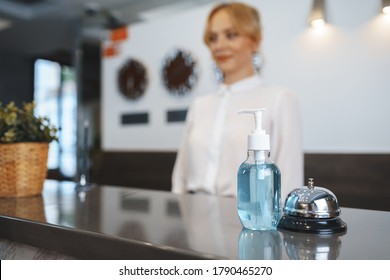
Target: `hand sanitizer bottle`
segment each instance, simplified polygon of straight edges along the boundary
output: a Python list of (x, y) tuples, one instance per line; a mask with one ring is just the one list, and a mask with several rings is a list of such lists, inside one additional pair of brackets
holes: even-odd
[(279, 169), (276, 164), (271, 161), (270, 157), (270, 139), (268, 134), (261, 128), (262, 122), (262, 113), (264, 109), (244, 109), (237, 112), (241, 114), (245, 113), (254, 115), (255, 119), (255, 128), (248, 137), (248, 155), (246, 161), (242, 163), (238, 170), (238, 189), (237, 193), (238, 213), (240, 221), (244, 228), (255, 230), (270, 230), (275, 229), (279, 221), (281, 213), (281, 174)]

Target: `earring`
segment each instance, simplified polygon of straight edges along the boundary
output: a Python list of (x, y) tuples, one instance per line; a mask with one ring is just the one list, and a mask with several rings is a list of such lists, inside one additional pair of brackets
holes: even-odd
[(252, 65), (257, 74), (260, 74), (263, 66), (263, 57), (261, 53), (259, 52), (254, 52), (252, 56)]

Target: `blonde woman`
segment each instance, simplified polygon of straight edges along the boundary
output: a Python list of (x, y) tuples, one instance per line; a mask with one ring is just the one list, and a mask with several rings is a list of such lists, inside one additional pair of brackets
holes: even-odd
[(263, 82), (252, 65), (253, 57), (259, 50), (262, 39), (261, 24), (259, 13), (256, 9), (246, 4), (229, 2), (225, 4), (219, 4), (211, 11), (208, 17), (204, 34), (204, 42), (208, 47), (215, 62), (223, 74), (223, 80), (218, 91), (204, 96), (198, 97), (190, 107), (186, 122), (186, 126), (175, 164), (172, 177), (172, 191), (176, 193), (193, 192), (201, 192), (214, 195), (231, 196), (237, 196), (237, 171), (240, 164), (246, 159), (247, 151), (247, 136), (253, 129), (253, 121), (250, 116), (237, 115), (237, 110), (248, 108), (266, 108), (263, 118), (263, 126), (270, 135), (271, 139), (271, 157), (277, 164), (281, 171), (282, 185), (282, 202), (290, 190), (303, 185), (303, 156), (301, 138), (300, 116), (297, 99), (288, 89), (277, 86), (270, 86)]

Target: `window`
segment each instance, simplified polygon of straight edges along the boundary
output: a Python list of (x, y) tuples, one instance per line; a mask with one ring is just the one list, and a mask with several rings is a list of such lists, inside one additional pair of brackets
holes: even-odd
[(76, 73), (74, 68), (51, 61), (42, 59), (38, 59), (35, 63), (34, 94), (34, 99), (36, 103), (36, 114), (39, 116), (46, 116), (50, 119), (52, 124), (59, 128), (58, 135), (59, 139), (58, 143), (54, 141), (50, 144), (48, 163), (48, 169), (58, 170), (61, 177), (72, 178), (76, 175), (77, 163), (77, 96)]

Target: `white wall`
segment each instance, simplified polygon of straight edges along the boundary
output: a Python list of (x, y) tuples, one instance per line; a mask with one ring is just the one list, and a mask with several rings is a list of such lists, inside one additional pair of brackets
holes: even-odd
[[(263, 75), (267, 83), (284, 85), (293, 90), (300, 99), (303, 128), (304, 152), (323, 153), (390, 153), (390, 35), (390, 18), (380, 14), (381, 0), (326, 0), (328, 23), (322, 30), (315, 30), (307, 26), (307, 19), (313, 2), (309, 0), (252, 0), (244, 1), (258, 7), (262, 15), (264, 30), (264, 39), (262, 50), (265, 60)], [(129, 27), (130, 38), (119, 45), (120, 52), (118, 56), (103, 59), (103, 101), (103, 150), (126, 150), (175, 151), (178, 146), (184, 124), (167, 124), (164, 118), (166, 110), (186, 108), (196, 96), (209, 93), (217, 87), (211, 68), (211, 59), (208, 51), (201, 41), (206, 16), (213, 5), (208, 4), (174, 15), (135, 25)], [(200, 72), (198, 84), (189, 97), (175, 98), (169, 95), (162, 83), (160, 76), (162, 58), (174, 47), (181, 47), (192, 52), (198, 61)], [(116, 74), (121, 64), (128, 56), (142, 61), (148, 67), (150, 83), (145, 96), (137, 101), (130, 101), (121, 96), (116, 86)], [(120, 114), (147, 111), (152, 115), (150, 125), (120, 126)], [(111, 44), (107, 40), (103, 46)]]

